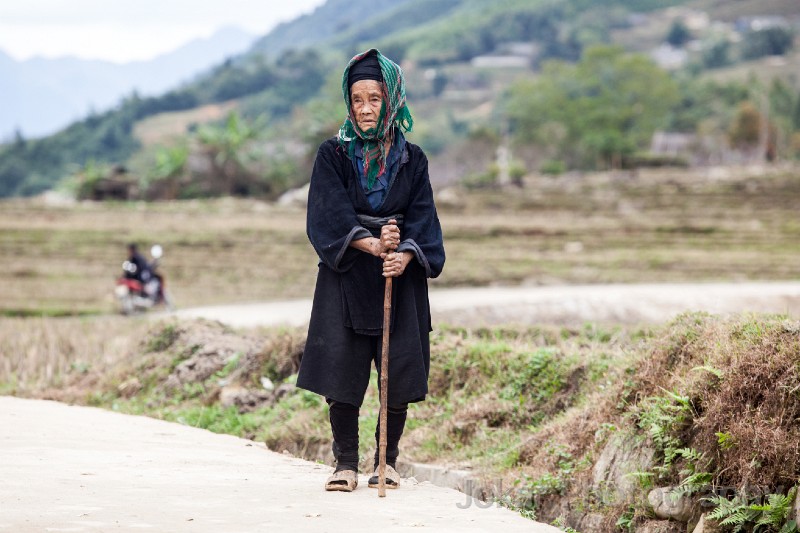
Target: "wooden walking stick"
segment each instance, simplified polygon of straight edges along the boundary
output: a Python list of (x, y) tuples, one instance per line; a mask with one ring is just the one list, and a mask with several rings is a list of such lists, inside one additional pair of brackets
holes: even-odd
[(388, 400), (389, 344), (392, 290), (392, 277), (387, 277), (385, 281), (383, 330), (380, 384), (380, 405), (379, 422), (380, 426), (379, 439), (379, 468), (378, 472), (379, 478), (378, 493), (379, 497), (386, 497), (386, 460), (387, 438), (387, 412)]

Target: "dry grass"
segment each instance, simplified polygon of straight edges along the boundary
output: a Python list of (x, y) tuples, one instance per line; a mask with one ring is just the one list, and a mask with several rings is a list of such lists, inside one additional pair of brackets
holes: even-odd
[(76, 318), (50, 319), (32, 318), (25, 319), (7, 318), (0, 320), (0, 392), (22, 396), (39, 395), (47, 389), (63, 387), (87, 375), (100, 375), (112, 369), (118, 369), (122, 362), (137, 353), (141, 339), (145, 337), (148, 325), (143, 321), (111, 317), (91, 320)]
[[(654, 343), (655, 349), (643, 361), (636, 389), (640, 397), (658, 393), (658, 389), (674, 390), (691, 397), (695, 415), (691, 424), (682, 436), (686, 443), (704, 453), (716, 470), (715, 482), (728, 486), (789, 487), (796, 483), (800, 470), (800, 428), (796, 425), (800, 415), (800, 322), (778, 317), (743, 317), (726, 321), (703, 315), (685, 315), (671, 325), (666, 336)], [(726, 435), (723, 443), (719, 435)]]
[[(763, 174), (727, 170), (713, 175), (670, 170), (641, 172), (637, 176), (608, 174), (531, 179), (524, 190), (459, 192), (458, 199), (439, 202), (448, 259), (444, 272), (433, 286), (470, 286), (532, 284), (772, 279), (796, 279), (800, 274), (800, 225), (797, 221), (795, 199), (800, 197), (800, 175), (787, 171)], [(157, 241), (164, 246), (163, 273), (179, 307), (224, 303), (275, 300), (311, 296), (318, 261), (305, 235), (305, 211), (248, 200), (221, 200), (146, 204), (81, 204), (70, 207), (50, 207), (34, 201), (4, 201), (0, 210), (0, 283), (3, 287), (2, 315), (103, 313), (113, 309), (112, 290), (128, 241), (138, 241), (144, 248)]]

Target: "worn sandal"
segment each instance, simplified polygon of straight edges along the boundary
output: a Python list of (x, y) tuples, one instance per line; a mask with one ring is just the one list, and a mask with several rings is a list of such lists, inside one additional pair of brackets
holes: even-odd
[[(397, 489), (401, 478), (397, 471), (391, 466), (387, 464), (385, 472), (385, 484), (386, 488)], [(373, 476), (368, 479), (368, 487), (373, 488), (379, 488), (379, 477), (378, 468), (376, 468)]]
[(337, 491), (352, 492), (358, 486), (358, 475), (356, 471), (350, 470), (342, 470), (338, 472), (334, 472), (327, 480), (325, 484), (325, 491)]

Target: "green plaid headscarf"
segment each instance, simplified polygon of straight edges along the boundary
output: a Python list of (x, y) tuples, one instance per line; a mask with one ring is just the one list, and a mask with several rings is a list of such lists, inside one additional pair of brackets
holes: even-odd
[[(386, 139), (392, 141), (393, 129), (396, 125), (407, 132), (412, 131), (413, 119), (406, 103), (405, 83), (401, 67), (381, 54), (377, 49), (371, 49), (353, 57), (344, 70), (342, 88), (348, 114), (338, 133), (339, 144), (348, 150), (349, 157), (353, 160), (357, 136), (363, 141), (364, 161), (364, 168), (367, 178), (367, 185), (370, 190), (380, 175), (385, 171), (386, 161)], [(376, 127), (363, 132), (358, 126), (351, 106), (348, 80), (351, 66), (372, 53), (376, 54), (383, 77), (383, 103)]]

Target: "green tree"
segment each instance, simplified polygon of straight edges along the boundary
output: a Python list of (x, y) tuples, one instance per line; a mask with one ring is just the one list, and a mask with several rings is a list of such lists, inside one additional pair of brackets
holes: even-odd
[[(566, 161), (571, 167), (614, 167), (619, 165), (624, 157), (647, 145), (655, 129), (661, 125), (678, 97), (676, 86), (668, 74), (644, 56), (626, 53), (619, 47), (600, 46), (588, 49), (579, 63), (547, 62), (539, 79), (516, 82), (511, 88), (506, 99), (505, 111), (517, 140), (524, 143), (536, 143), (550, 149), (550, 156)], [(561, 131), (560, 135), (553, 136), (552, 131)]]
[(722, 36), (717, 38), (712, 39), (705, 42), (701, 55), (701, 59), (704, 66), (710, 69), (723, 67), (729, 65), (731, 62), (730, 54), (731, 44), (727, 37)]
[(680, 101), (672, 107), (667, 125), (668, 130), (690, 133), (697, 132), (699, 127), (708, 121), (724, 123), (726, 128), (729, 121), (739, 103), (750, 98), (756, 84), (750, 84), (737, 81), (731, 81), (724, 83), (685, 76), (678, 77)]
[(751, 102), (747, 101), (740, 104), (730, 129), (729, 134), (729, 140), (732, 146), (743, 151), (751, 151), (755, 149), (760, 141), (762, 122), (762, 116), (755, 105)]
[(19, 128), (16, 128), (14, 134), (14, 139), (12, 144), (13, 150), (18, 151), (24, 151), (27, 145), (27, 141)]
[(0, 157), (0, 198), (14, 195), (19, 193), (30, 173), (29, 168), (26, 161), (23, 157), (16, 154), (11, 150), (7, 148), (2, 153)]
[(790, 144), (792, 135), (796, 129), (793, 122), (793, 113), (796, 105), (795, 94), (791, 87), (785, 82), (779, 78), (774, 78), (770, 86), (768, 95), (769, 103), (769, 120), (774, 130), (775, 135), (774, 144), (775, 155), (782, 158), (790, 149)]
[(792, 115), (793, 125), (795, 130), (800, 131), (800, 92), (798, 92), (795, 99), (795, 103)]
[(784, 55), (792, 46), (794, 37), (791, 29), (777, 26), (767, 28), (748, 32), (745, 36), (742, 45), (742, 57), (745, 59), (754, 59), (769, 55)]
[(679, 19), (674, 20), (666, 37), (666, 42), (675, 47), (683, 47), (692, 37), (689, 29), (683, 21)]

